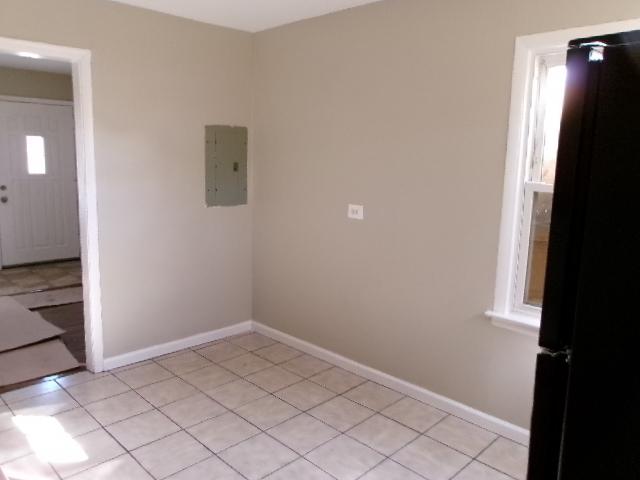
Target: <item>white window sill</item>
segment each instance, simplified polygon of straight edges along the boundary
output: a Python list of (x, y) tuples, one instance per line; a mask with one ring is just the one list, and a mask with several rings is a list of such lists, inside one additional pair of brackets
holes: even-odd
[(538, 338), (540, 325), (540, 314), (530, 314), (524, 313), (487, 311), (485, 315), (490, 318), (492, 324), (498, 327), (504, 328)]

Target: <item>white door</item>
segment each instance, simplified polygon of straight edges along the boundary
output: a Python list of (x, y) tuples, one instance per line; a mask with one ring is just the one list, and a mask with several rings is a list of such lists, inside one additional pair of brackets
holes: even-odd
[(80, 253), (75, 145), (73, 111), (71, 106), (0, 101), (0, 253), (3, 267), (13, 265), (79, 257)]

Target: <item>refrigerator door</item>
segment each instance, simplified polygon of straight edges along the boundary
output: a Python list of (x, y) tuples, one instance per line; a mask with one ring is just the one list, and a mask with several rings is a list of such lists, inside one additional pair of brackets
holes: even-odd
[(589, 132), (593, 131), (601, 63), (589, 62), (589, 48), (568, 50), (567, 59), (568, 75), (558, 149), (546, 274), (539, 343), (541, 347), (554, 351), (564, 350), (570, 346), (573, 335), (577, 289), (582, 246), (587, 192), (589, 187), (590, 159), (593, 139)]
[(590, 168), (591, 136), (587, 133), (593, 131), (598, 93), (598, 85), (601, 65), (589, 61), (589, 48), (580, 49), (572, 48), (567, 55), (568, 74), (558, 151), (547, 267), (539, 343), (548, 352), (538, 355), (529, 453), (528, 480), (557, 480), (559, 475), (569, 376), (568, 349), (572, 345), (584, 226), (586, 215), (586, 199), (589, 186)]
[(579, 163), (584, 162), (588, 175), (581, 176), (584, 203), (577, 207), (583, 231), (580, 239), (572, 242), (580, 247), (576, 289), (569, 291), (575, 300), (568, 391), (560, 461), (560, 480), (570, 480), (592, 478), (616, 480), (640, 479), (640, 315), (634, 308), (640, 295), (640, 31), (588, 40), (606, 42), (603, 62), (590, 62), (589, 70), (597, 71), (586, 98), (595, 98), (595, 103), (584, 107), (593, 116), (585, 122), (590, 126), (581, 133), (582, 143)]

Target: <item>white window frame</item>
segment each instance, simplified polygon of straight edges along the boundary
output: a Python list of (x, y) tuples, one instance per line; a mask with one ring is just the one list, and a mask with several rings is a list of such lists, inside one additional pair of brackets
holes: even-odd
[(540, 324), (541, 308), (523, 303), (526, 278), (526, 268), (517, 269), (519, 265), (526, 265), (528, 255), (529, 233), (531, 222), (531, 195), (538, 191), (553, 191), (551, 186), (534, 182), (525, 182), (532, 157), (532, 132), (536, 116), (532, 109), (535, 104), (535, 93), (538, 60), (540, 56), (565, 52), (568, 42), (574, 39), (640, 29), (640, 19), (623, 21), (524, 36), (516, 38), (506, 161), (495, 292), (493, 308), (485, 313), (494, 325), (537, 336)]
[(521, 204), (519, 208), (521, 215), (519, 220), (516, 259), (514, 275), (515, 288), (513, 293), (512, 312), (519, 316), (540, 318), (540, 307), (525, 303), (525, 299), (529, 269), (529, 259), (531, 251), (531, 228), (533, 221), (534, 196), (538, 193), (553, 193), (553, 185), (531, 179), (541, 176), (544, 164), (544, 124), (546, 117), (547, 102), (545, 98), (546, 78), (550, 68), (566, 64), (566, 52), (564, 48), (538, 52), (533, 57), (533, 62), (529, 102), (527, 109), (526, 143), (522, 165), (522, 184), (523, 192), (520, 196)]

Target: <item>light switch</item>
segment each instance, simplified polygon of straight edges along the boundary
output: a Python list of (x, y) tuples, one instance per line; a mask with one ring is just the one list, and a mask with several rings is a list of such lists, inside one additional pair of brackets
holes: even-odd
[(348, 207), (348, 212), (347, 216), (351, 219), (362, 220), (364, 219), (364, 207), (363, 205), (359, 205), (349, 204)]

